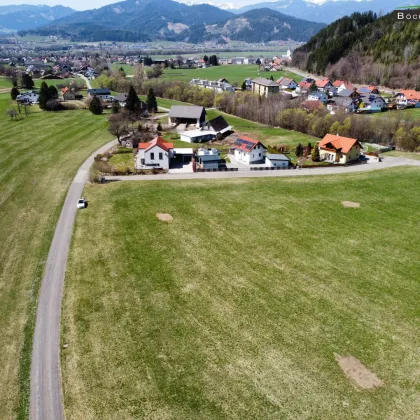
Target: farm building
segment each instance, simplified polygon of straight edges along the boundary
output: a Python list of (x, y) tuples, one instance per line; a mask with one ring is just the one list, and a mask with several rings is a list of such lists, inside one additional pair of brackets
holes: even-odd
[(206, 112), (203, 106), (181, 106), (177, 105), (171, 107), (168, 115), (169, 119), (169, 124), (180, 124), (195, 125), (198, 129), (205, 124), (205, 120)]
[(180, 140), (190, 143), (199, 143), (206, 142), (212, 140), (216, 138), (216, 133), (211, 131), (205, 130), (189, 130), (191, 131), (186, 131), (179, 133), (180, 135)]

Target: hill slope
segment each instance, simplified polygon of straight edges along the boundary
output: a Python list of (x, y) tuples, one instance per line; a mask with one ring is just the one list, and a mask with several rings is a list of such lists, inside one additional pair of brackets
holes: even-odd
[(296, 50), (293, 55), (293, 64), (310, 72), (327, 75), (334, 78), (349, 80), (356, 82), (382, 84), (397, 88), (404, 87), (420, 88), (420, 25), (416, 22), (397, 22), (391, 13), (380, 18), (371, 12), (361, 14), (357, 13), (334, 22), (310, 39), (308, 43)]
[(319, 4), (303, 0), (280, 0), (276, 1), (259, 3), (229, 10), (235, 13), (241, 13), (260, 8), (269, 8), (288, 15), (296, 16), (302, 19), (306, 19), (317, 22), (330, 23), (347, 15), (357, 12), (362, 12), (373, 11), (377, 13), (389, 13), (398, 6), (413, 5), (418, 4), (418, 0), (341, 0), (334, 1), (332, 0)]
[(154, 40), (185, 41), (197, 43), (207, 40), (213, 40), (224, 41), (230, 39), (252, 42), (264, 42), (274, 40), (284, 40), (291, 39), (301, 41), (307, 40), (326, 25), (301, 20), (278, 13), (269, 9), (261, 9), (243, 14), (238, 16), (232, 13), (207, 4), (203, 4), (190, 6), (169, 0), (127, 0), (122, 2), (103, 7), (98, 9), (80, 12), (56, 21), (53, 25), (45, 26), (31, 32), (43, 35), (57, 34), (63, 36), (68, 36), (74, 40), (95, 41), (105, 40), (120, 41), (141, 41)]
[(53, 21), (69, 15), (75, 12), (74, 10), (68, 7), (58, 6), (51, 7), (44, 5), (40, 6), (28, 5), (11, 5), (7, 6), (0, 6), (0, 27), (4, 32), (5, 30), (12, 31), (23, 30), (35, 28), (39, 26), (44, 25)]

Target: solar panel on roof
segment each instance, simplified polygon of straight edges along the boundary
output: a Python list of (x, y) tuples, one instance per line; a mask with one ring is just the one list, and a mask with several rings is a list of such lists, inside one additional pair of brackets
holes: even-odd
[(253, 145), (252, 144), (248, 144), (246, 147), (246, 149), (250, 149), (248, 150), (252, 149)]
[(242, 144), (242, 142), (238, 140), (236, 141), (235, 141), (234, 145), (241, 146)]

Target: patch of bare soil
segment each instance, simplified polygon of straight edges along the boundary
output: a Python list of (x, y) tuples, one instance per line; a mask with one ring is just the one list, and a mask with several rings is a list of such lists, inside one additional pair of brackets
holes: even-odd
[(367, 368), (357, 359), (352, 356), (341, 356), (336, 354), (335, 358), (347, 378), (350, 379), (353, 384), (362, 389), (373, 389), (384, 385), (383, 381), (379, 379), (376, 375)]
[(164, 222), (171, 222), (173, 221), (173, 217), (169, 214), (163, 213), (157, 213), (156, 216), (158, 219)]
[(360, 208), (360, 203), (356, 202), (346, 201), (342, 201), (341, 203), (344, 207), (353, 208)]

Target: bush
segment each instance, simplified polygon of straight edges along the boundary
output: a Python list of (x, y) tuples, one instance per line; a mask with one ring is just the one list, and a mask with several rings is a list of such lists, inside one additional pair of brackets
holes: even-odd
[(59, 101), (55, 100), (48, 100), (45, 105), (45, 108), (43, 108), (47, 111), (60, 111), (65, 110), (65, 109), (61, 103)]

